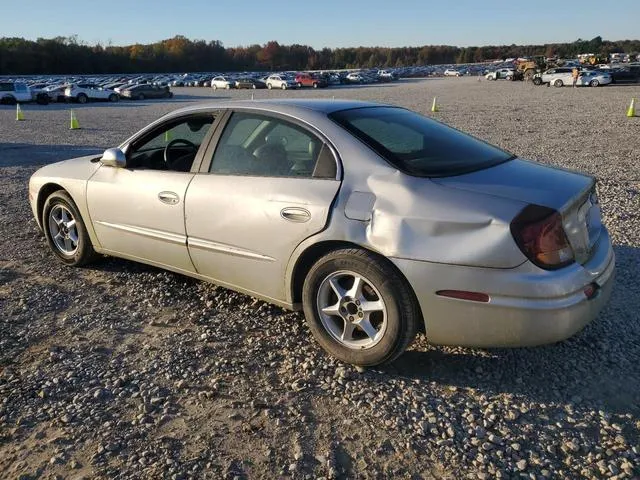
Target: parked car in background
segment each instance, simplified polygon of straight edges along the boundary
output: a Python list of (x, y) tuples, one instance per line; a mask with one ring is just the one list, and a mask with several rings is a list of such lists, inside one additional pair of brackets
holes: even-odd
[(120, 95), (125, 98), (140, 100), (158, 98), (171, 98), (173, 95), (168, 86), (162, 87), (150, 84), (141, 84), (137, 85), (131, 86), (120, 90)]
[(570, 337), (596, 318), (610, 298), (615, 278), (615, 257), (609, 234), (602, 222), (594, 177), (525, 160), (446, 125), (406, 109), (372, 102), (325, 100), (228, 101), (189, 106), (165, 116), (99, 157), (92, 155), (43, 166), (29, 179), (28, 196), (32, 212), (53, 256), (68, 266), (86, 265), (103, 254), (131, 259), (217, 283), (290, 309), (303, 309), (311, 333), (327, 352), (344, 362), (367, 367), (392, 361), (403, 353), (420, 330), (434, 344), (480, 347), (514, 347), (547, 344)]
[(514, 70), (510, 68), (502, 68), (488, 73), (484, 76), (488, 80), (494, 80), (494, 81), (499, 79), (512, 80), (514, 75)]
[(328, 86), (328, 82), (325, 78), (308, 73), (298, 73), (295, 77), (295, 81), (298, 87), (302, 87), (323, 88)]
[(224, 76), (215, 76), (211, 81), (211, 88), (215, 90), (218, 89), (229, 89), (233, 87), (234, 82), (228, 79)]
[(65, 95), (65, 91), (67, 87), (66, 83), (61, 85), (51, 85), (43, 88), (42, 92), (48, 96), (50, 102), (65, 102), (67, 99)]
[(445, 69), (444, 73), (444, 76), (452, 76), (459, 77), (462, 75), (461, 72), (455, 69)]
[(391, 71), (389, 70), (378, 70), (376, 74), (377, 77), (379, 81), (388, 82), (392, 81), (397, 79), (397, 75)]
[(32, 95), (29, 87), (25, 83), (19, 82), (0, 82), (0, 103), (5, 105), (9, 104), (13, 105), (17, 103), (28, 102), (32, 101)]
[(640, 81), (640, 68), (636, 68), (632, 67), (622, 68), (611, 68), (606, 71), (612, 78), (612, 83), (636, 83)]
[(346, 75), (345, 79), (346, 83), (350, 83), (357, 84), (364, 83), (364, 78), (361, 73), (355, 72), (351, 72)]
[(235, 88), (240, 89), (262, 89), (266, 88), (266, 83), (262, 80), (249, 77), (243, 77), (235, 80)]
[(288, 89), (297, 88), (297, 84), (294, 77), (284, 74), (274, 74), (267, 77), (266, 82), (267, 88), (270, 89), (278, 88), (281, 89)]
[(557, 87), (561, 87), (566, 84), (571, 86), (573, 82), (572, 72), (574, 67), (557, 67), (549, 69), (542, 73), (535, 74), (533, 78), (533, 84), (540, 85), (549, 84)]
[(578, 86), (587, 86), (596, 87), (611, 84), (613, 80), (612, 76), (608, 72), (592, 71), (580, 71), (576, 84)]
[(111, 102), (116, 102), (119, 100), (119, 96), (116, 91), (99, 87), (94, 84), (84, 83), (80, 83), (78, 84), (72, 84), (67, 86), (65, 90), (65, 97), (69, 100), (76, 101), (82, 104), (86, 103), (91, 100), (107, 100)]

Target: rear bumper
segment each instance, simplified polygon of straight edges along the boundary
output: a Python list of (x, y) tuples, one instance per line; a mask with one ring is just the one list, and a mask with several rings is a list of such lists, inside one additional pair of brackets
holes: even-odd
[[(478, 347), (516, 347), (542, 345), (563, 340), (575, 334), (596, 318), (610, 298), (615, 276), (615, 259), (608, 234), (603, 230), (597, 250), (586, 265), (575, 265), (556, 271), (544, 271), (527, 262), (515, 269), (490, 269), (438, 264), (401, 259), (392, 259), (413, 286), (422, 310), (428, 340), (433, 344)], [(437, 296), (435, 292), (440, 290), (460, 290), (486, 293), (490, 295), (489, 303), (482, 303)], [(598, 286), (596, 295), (588, 299), (583, 290), (592, 283)]]

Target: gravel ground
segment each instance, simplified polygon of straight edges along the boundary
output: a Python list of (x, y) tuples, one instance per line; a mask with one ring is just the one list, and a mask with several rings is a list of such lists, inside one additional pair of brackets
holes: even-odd
[(255, 97), (330, 97), (366, 99), (402, 105), (427, 114), (434, 95), (443, 109), (434, 116), (527, 158), (586, 171), (597, 176), (605, 223), (611, 231), (617, 256), (618, 274), (612, 301), (598, 319), (575, 337), (556, 345), (527, 349), (473, 349), (430, 347), (423, 336), (393, 365), (361, 372), (327, 357), (313, 341), (302, 316), (218, 287), (123, 260), (106, 259), (87, 269), (70, 269), (57, 264), (36, 228), (27, 203), (27, 179), (38, 165), (111, 147), (162, 114), (190, 102), (214, 98), (249, 98), (252, 92), (177, 88), (174, 100), (75, 106), (82, 130), (69, 131), (68, 105), (25, 106), (25, 122), (15, 122), (13, 108), (0, 107), (0, 289), (0, 477), (5, 478), (538, 478), (640, 478), (640, 300), (637, 277), (640, 265), (640, 149), (638, 145), (640, 119), (623, 116), (631, 96), (640, 96), (638, 85), (575, 89), (536, 87), (527, 84), (456, 78), (401, 81), (390, 85), (336, 88), (320, 91), (255, 92)]

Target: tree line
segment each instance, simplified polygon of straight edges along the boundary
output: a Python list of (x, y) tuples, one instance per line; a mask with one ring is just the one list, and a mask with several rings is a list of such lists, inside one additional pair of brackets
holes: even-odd
[(607, 54), (612, 53), (640, 53), (640, 40), (607, 41), (598, 36), (593, 39), (558, 44), (463, 47), (440, 45), (392, 48), (380, 47), (326, 48), (317, 50), (307, 45), (281, 45), (276, 40), (260, 45), (225, 48), (220, 41), (193, 40), (180, 36), (150, 44), (137, 44), (126, 46), (88, 45), (73, 37), (40, 38), (34, 41), (21, 38), (0, 37), (0, 75), (55, 74), (149, 73), (284, 70), (311, 70), (379, 67), (402, 67), (438, 64), (468, 63), (507, 58), (538, 55), (566, 57), (572, 58), (581, 53)]

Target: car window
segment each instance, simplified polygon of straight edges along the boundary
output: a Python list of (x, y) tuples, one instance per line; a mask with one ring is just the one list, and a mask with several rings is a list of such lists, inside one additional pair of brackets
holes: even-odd
[(231, 117), (223, 132), (213, 156), (209, 171), (216, 174), (276, 177), (310, 177), (335, 178), (335, 159), (330, 160), (334, 163), (332, 170), (322, 170), (329, 173), (313, 175), (324, 143), (312, 133), (299, 126), (282, 119), (259, 114), (236, 112)]
[(329, 115), (336, 122), (375, 151), (391, 164), (403, 172), (416, 176), (437, 177), (455, 175), (482, 169), (508, 160), (514, 157), (507, 152), (448, 126), (405, 109), (394, 107), (363, 107), (335, 112)]
[(127, 167), (160, 170), (169, 170), (186, 172), (190, 171), (194, 160), (197, 153), (214, 120), (214, 116), (210, 114), (197, 114), (171, 121), (154, 130), (140, 140), (133, 143), (127, 154)]

